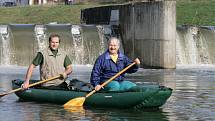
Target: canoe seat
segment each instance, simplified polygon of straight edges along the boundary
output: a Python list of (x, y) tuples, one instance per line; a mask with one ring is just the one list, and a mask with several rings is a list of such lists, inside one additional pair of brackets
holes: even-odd
[(71, 90), (82, 91), (92, 91), (94, 88), (91, 84), (77, 79), (71, 79), (73, 80), (69, 80), (68, 88)]

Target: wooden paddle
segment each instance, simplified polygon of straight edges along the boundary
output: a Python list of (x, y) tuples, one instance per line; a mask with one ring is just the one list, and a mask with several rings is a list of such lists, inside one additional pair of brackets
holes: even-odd
[[(84, 102), (85, 102), (86, 98), (90, 96), (96, 92), (96, 90), (94, 90), (89, 93), (84, 97), (80, 97), (69, 100), (68, 102), (63, 105), (65, 109), (66, 108), (71, 108), (75, 106), (83, 106)], [(137, 63), (134, 62), (119, 72), (114, 76), (108, 80), (104, 82), (101, 86), (102, 87), (103, 87), (110, 82), (120, 75), (126, 71), (131, 67)]]
[[(53, 77), (46, 80), (40, 81), (29, 85), (29, 87), (33, 87), (33, 86), (41, 84), (49, 81), (57, 79), (63, 76), (60, 75), (59, 76)], [(22, 88), (19, 88), (12, 90), (6, 93), (0, 94), (0, 97), (2, 97), (9, 94), (22, 90), (24, 89)]]

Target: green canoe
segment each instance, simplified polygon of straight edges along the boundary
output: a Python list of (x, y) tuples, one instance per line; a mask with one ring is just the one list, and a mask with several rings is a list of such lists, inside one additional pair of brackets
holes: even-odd
[[(91, 96), (87, 98), (84, 104), (84, 106), (97, 107), (104, 107), (125, 108), (156, 108), (162, 106), (172, 94), (172, 90), (173, 89), (162, 86), (156, 85), (144, 85), (146, 86), (141, 86), (135, 87), (127, 91), (119, 92), (97, 92)], [(63, 104), (70, 100), (74, 98), (81, 97), (82, 97), (89, 93), (91, 91), (71, 90), (54, 90), (46, 89), (34, 88), (30, 88), (30, 89), (23, 91), (16, 92), (16, 95), (23, 100), (27, 101), (46, 102), (61, 104)], [(19, 88), (20, 86), (23, 82), (23, 80), (17, 79), (18, 80), (13, 80), (12, 83), (13, 89)]]

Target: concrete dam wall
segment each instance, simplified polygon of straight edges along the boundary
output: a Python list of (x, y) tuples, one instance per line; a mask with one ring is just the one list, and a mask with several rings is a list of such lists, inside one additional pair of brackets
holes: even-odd
[[(176, 35), (176, 1), (172, 0), (171, 1), (163, 0), (156, 1), (136, 2), (132, 3), (123, 5), (113, 6), (97, 7), (93, 9), (98, 12), (92, 12), (93, 8), (87, 9), (83, 11), (82, 18), (83, 22), (90, 24), (102, 24), (106, 23), (119, 26), (120, 30), (120, 33), (125, 52), (129, 57), (133, 58), (133, 59), (137, 57), (141, 59), (142, 63), (142, 67), (157, 68), (176, 68), (176, 49), (175, 45)], [(98, 15), (104, 15), (102, 16), (96, 16)], [(95, 19), (89, 19), (93, 17)], [(103, 19), (107, 17), (109, 19)]]
[(175, 51), (175, 38), (176, 32), (175, 5), (176, 1), (159, 1), (157, 2), (147, 2), (137, 3), (121, 6), (120, 11), (120, 26), (122, 34), (123, 42), (126, 43), (124, 46), (126, 52), (129, 56), (134, 58), (137, 57), (141, 58), (142, 62), (143, 62), (143, 66), (167, 68), (176, 68)]

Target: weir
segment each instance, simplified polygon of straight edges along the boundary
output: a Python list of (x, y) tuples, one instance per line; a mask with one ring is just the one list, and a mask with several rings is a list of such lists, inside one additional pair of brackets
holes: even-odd
[(55, 25), (49, 24), (45, 25), (23, 24), (11, 24), (9, 25), (0, 25), (0, 65), (10, 65), (27, 66), (31, 63), (37, 52), (42, 50), (48, 46), (48, 38), (51, 33), (58, 33), (61, 37), (61, 41), (60, 48), (64, 49), (68, 54), (73, 64), (79, 64), (83, 65), (88, 64), (94, 64), (96, 58), (101, 54), (107, 49), (107, 40), (113, 35), (112, 31), (111, 26), (107, 25), (82, 25), (60, 24), (53, 24)]
[(1, 61), (0, 65), (10, 65), (10, 60), (9, 62), (10, 58), (10, 53), (9, 55), (10, 51), (10, 45), (9, 40), (10, 40), (7, 26), (5, 25), (1, 25), (0, 28), (0, 41), (1, 39), (0, 44), (0, 53), (1, 51), (0, 56), (0, 61), (1, 59), (0, 63)]
[[(38, 51), (40, 51), (48, 46), (48, 38), (51, 33), (58, 33), (61, 37), (61, 46), (69, 55), (71, 59), (73, 64), (79, 64), (83, 65), (90, 64), (94, 64), (96, 58), (106, 50), (107, 46), (107, 40), (115, 34), (112, 31), (111, 26), (107, 25), (43, 25), (34, 25), (30, 24), (22, 25), (24, 24), (18, 25), (12, 24), (10, 25), (0, 25), (0, 65), (11, 65), (28, 66), (32, 61)], [(183, 64), (181, 65), (193, 64), (191, 65), (208, 64), (215, 64), (215, 48), (214, 50), (215, 42), (214, 40), (215, 36), (215, 30), (211, 27), (179, 26), (178, 25), (176, 33), (176, 62), (178, 65)], [(129, 46), (129, 43), (122, 43), (126, 46)], [(123, 45), (120, 50), (122, 51), (124, 50)]]
[(176, 45), (177, 56), (177, 64), (191, 64), (195, 65), (204, 64), (215, 64), (215, 53), (214, 49), (215, 43), (214, 39), (215, 37), (215, 33), (214, 29), (210, 29), (214, 27), (205, 27), (187, 26), (181, 26), (177, 27)]

